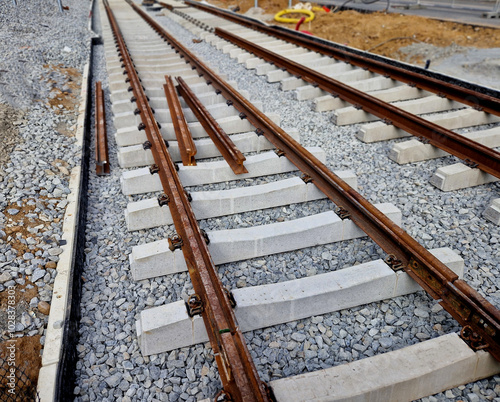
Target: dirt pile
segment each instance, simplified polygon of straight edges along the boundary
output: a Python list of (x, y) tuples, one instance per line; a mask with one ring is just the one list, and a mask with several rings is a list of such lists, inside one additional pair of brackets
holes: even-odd
[[(462, 24), (435, 20), (421, 17), (398, 14), (373, 13), (367, 14), (354, 11), (344, 11), (333, 13), (317, 11), (313, 21), (302, 25), (301, 29), (309, 31), (316, 36), (363, 50), (398, 59), (404, 58), (398, 49), (416, 43), (423, 43), (441, 47), (456, 45), (465, 47), (486, 48), (500, 47), (500, 33), (497, 29), (478, 27)], [(265, 15), (273, 14), (288, 7), (288, 0), (259, 0), (258, 4), (264, 11)], [(251, 0), (229, 1), (211, 0), (210, 3), (223, 8), (239, 6), (239, 13), (246, 13), (255, 3)], [(294, 29), (294, 24), (280, 24), (273, 22), (272, 17), (265, 22), (274, 23)]]

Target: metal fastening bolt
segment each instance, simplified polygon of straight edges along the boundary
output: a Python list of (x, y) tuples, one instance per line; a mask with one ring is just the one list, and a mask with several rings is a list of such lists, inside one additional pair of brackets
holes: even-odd
[(350, 217), (350, 213), (344, 208), (342, 207), (337, 207), (335, 210), (335, 212), (342, 220), (346, 219)]
[(463, 160), (463, 164), (467, 166), (472, 169), (473, 169), (478, 167), (478, 163), (477, 163), (473, 161), (468, 158), (467, 158)]
[(151, 165), (149, 169), (151, 174), (154, 174), (159, 173), (159, 169), (158, 165), (154, 164), (152, 165)]
[(233, 294), (230, 290), (225, 287), (223, 287), (223, 290), (227, 297), (228, 297), (230, 304), (232, 308), (235, 308), (237, 304)]
[(241, 120), (246, 119), (247, 115), (242, 112), (238, 114), (240, 115), (239, 116)]
[(145, 129), (146, 127), (146, 126), (142, 121), (138, 126), (138, 130), (140, 131)]
[(303, 174), (301, 177), (301, 178), (306, 184), (311, 182), (313, 181), (312, 177), (306, 174)]
[(192, 317), (195, 315), (201, 315), (204, 310), (203, 303), (199, 295), (195, 294), (191, 294), (193, 295), (190, 295), (186, 304), (187, 311), (189, 316)]
[(151, 149), (152, 147), (152, 145), (150, 141), (145, 141), (143, 144), (143, 149), (146, 150)]
[(159, 130), (160, 128), (161, 130), (161, 124), (158, 122), (156, 122)]
[(184, 192), (186, 196), (186, 197), (190, 203), (192, 201), (192, 197), (190, 193), (186, 190), (184, 188)]
[(257, 128), (255, 131), (255, 132), (258, 136), (262, 136), (264, 133), (264, 132), (261, 128)]
[(210, 244), (210, 240), (208, 236), (208, 235), (205, 230), (201, 229), (200, 229), (202, 236), (203, 236), (206, 243), (208, 245)]
[(233, 105), (233, 101), (232, 100), (228, 100), (227, 99), (226, 104), (229, 106)]
[(276, 155), (279, 155), (277, 156), (281, 157), (285, 155), (285, 152), (284, 151), (280, 149), (276, 149), (275, 151)]
[(134, 111), (134, 115), (139, 115), (141, 112), (139, 108), (136, 108)]
[(390, 254), (388, 255), (387, 255), (384, 261), (386, 262), (386, 264), (390, 266), (390, 268), (396, 271), (404, 269), (404, 266), (401, 260), (399, 260), (394, 254)]
[(162, 195), (158, 196), (158, 203), (160, 207), (162, 207), (166, 205), (168, 205), (169, 201), (170, 201), (169, 196), (165, 194), (160, 194)]
[(183, 241), (181, 237), (180, 236), (176, 234), (168, 239), (169, 248), (172, 252), (176, 250), (177, 249), (181, 249), (183, 245)]
[(130, 85), (127, 89), (128, 92), (132, 92), (133, 91), (133, 87), (131, 86)]
[(221, 90), (220, 89), (216, 89), (215, 94), (216, 92), (216, 96), (217, 95), (221, 94)]
[(134, 96), (130, 98), (130, 102), (132, 103), (136, 102), (136, 97)]
[(164, 141), (166, 148), (169, 148), (169, 143), (165, 138)]

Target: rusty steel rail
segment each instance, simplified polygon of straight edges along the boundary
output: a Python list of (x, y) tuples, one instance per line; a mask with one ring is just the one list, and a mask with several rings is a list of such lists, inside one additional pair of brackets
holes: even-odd
[(117, 23), (107, 1), (103, 1), (123, 62), (123, 66), (129, 79), (147, 137), (152, 145), (152, 151), (156, 165), (152, 168), (152, 172), (158, 172), (165, 194), (165, 199), (168, 204), (178, 234), (169, 239), (171, 250), (181, 248), (187, 265), (195, 293), (189, 300), (189, 312), (202, 315), (218, 368), (226, 399), (236, 401), (270, 401), (267, 386), (260, 380), (245, 343), (244, 338), (239, 328), (228, 296), (221, 283), (209, 252), (206, 239), (198, 224), (188, 199), (188, 195), (181, 184), (175, 165), (169, 154), (138, 76)]
[(343, 210), (343, 215), (348, 216), (388, 254), (388, 263), (396, 270), (401, 269), (405, 271), (450, 313), (462, 326), (462, 337), (474, 348), (488, 350), (494, 358), (500, 361), (500, 311), (492, 305), (423, 247), (405, 231), (379, 211), (361, 195), (331, 171), (315, 157), (217, 75), (174, 38), (169, 35), (157, 22), (137, 7), (133, 8), (175, 49), (227, 99), (231, 101), (236, 109), (245, 114), (250, 123), (256, 127), (258, 134), (263, 134), (272, 143), (330, 199)]
[(99, 176), (110, 174), (110, 169), (108, 148), (105, 111), (104, 102), (104, 94), (102, 88), (102, 83), (98, 80), (95, 87), (95, 146), (96, 174)]
[(246, 159), (245, 157), (228, 136), (186, 83), (181, 77), (176, 77), (178, 84), (177, 88), (180, 94), (191, 109), (222, 155), (235, 174), (238, 174), (249, 173), (243, 164)]
[(173, 82), (171, 76), (165, 76), (166, 82), (164, 85), (164, 90), (167, 100), (172, 120), (182, 162), (184, 166), (195, 166), (196, 164), (195, 156), (197, 150), (187, 123)]
[(488, 173), (500, 178), (500, 153), (475, 141), (469, 139), (411, 113), (405, 111), (391, 104), (386, 102), (300, 64), (284, 58), (277, 54), (220, 28), (216, 28), (215, 33), (219, 36), (269, 62), (273, 63), (278, 67), (283, 68), (307, 82), (341, 98), (384, 120), (387, 124), (391, 124), (417, 137), (423, 137), (431, 144), (470, 163)]
[[(427, 75), (422, 72), (409, 70), (383, 61), (364, 56), (355, 51), (339, 47), (329, 43), (321, 42), (307, 35), (303, 35), (280, 27), (255, 22), (231, 12), (190, 0), (185, 0), (186, 4), (247, 27), (252, 29), (330, 57), (367, 70), (445, 97), (483, 111), (500, 116), (500, 98), (483, 93)], [(167, 4), (159, 2), (163, 7)]]

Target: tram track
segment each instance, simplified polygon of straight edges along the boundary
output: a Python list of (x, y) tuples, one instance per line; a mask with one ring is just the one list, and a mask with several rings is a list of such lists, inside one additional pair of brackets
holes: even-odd
[[(210, 206), (201, 207), (196, 203), (207, 201), (212, 197), (215, 202), (221, 193), (196, 192), (188, 196), (183, 187), (238, 179), (233, 169), (229, 168), (226, 161), (217, 160), (212, 162), (196, 161), (197, 165), (193, 167), (192, 160), (177, 167), (169, 155), (169, 149), (176, 150), (176, 159), (185, 162), (186, 147), (193, 150), (194, 146), (188, 147), (175, 144), (177, 137), (173, 137), (170, 125), (165, 130), (165, 123), (170, 124), (168, 118), (158, 124), (158, 120), (165, 119), (166, 90), (160, 86), (169, 82), (158, 78), (163, 75), (182, 76), (177, 82), (193, 89), (197, 96), (204, 101), (207, 109), (220, 110), (219, 103), (226, 102), (226, 108), (235, 108), (236, 114), (231, 114), (230, 119), (236, 117), (246, 124), (250, 124), (261, 146), (264, 138), (278, 149), (277, 155), (270, 155), (268, 172), (263, 174), (281, 174), (299, 169), (306, 175), (295, 186), (306, 187), (311, 191), (311, 186), (315, 185), (337, 204), (340, 223), (345, 227), (351, 220), (360, 227), (391, 256), (384, 266), (393, 268), (395, 277), (402, 277), (399, 271), (404, 271), (415, 279), (455, 317), (467, 329), (463, 332), (464, 338), (472, 339), (475, 346), (488, 351), (498, 357), (498, 339), (500, 317), (497, 309), (460, 279), (458, 275), (441, 263), (438, 258), (445, 258), (445, 254), (435, 251), (431, 254), (416, 242), (381, 212), (366, 200), (355, 190), (338, 176), (353, 180), (351, 175), (340, 172), (336, 175), (323, 165), (320, 150), (307, 151), (270, 119), (263, 114), (233, 88), (229, 86), (201, 62), (179, 42), (169, 35), (154, 21), (148, 20), (176, 50), (163, 53), (159, 42), (150, 39), (151, 47), (159, 59), (168, 60), (168, 64), (163, 67), (157, 77), (149, 74), (153, 65), (139, 63), (141, 59), (151, 60), (144, 42), (135, 46), (132, 41), (126, 45), (118, 39), (122, 61), (118, 63), (111, 60), (107, 63), (116, 79), (110, 85), (112, 89), (111, 97), (116, 100), (122, 97), (114, 106), (125, 105), (127, 92), (131, 96), (128, 86), (130, 85), (139, 110), (134, 121), (142, 120), (135, 129), (125, 127), (117, 132), (116, 139), (131, 147), (143, 147), (140, 161), (136, 166), (144, 166), (152, 154), (156, 166), (150, 170), (154, 173), (159, 173), (161, 184), (150, 174), (149, 169), (140, 169), (124, 173), (122, 177), (122, 190), (129, 195), (156, 192), (162, 187), (165, 194), (156, 203), (155, 210), (162, 209), (161, 215), (165, 215), (166, 203), (170, 210), (170, 217), (178, 236), (171, 236), (167, 243), (168, 247), (148, 255), (141, 246), (137, 246), (131, 257), (131, 267), (144, 258), (147, 266), (158, 252), (162, 259), (176, 266), (174, 273), (187, 269), (191, 275), (196, 296), (189, 299), (194, 302), (191, 312), (195, 314), (203, 310), (202, 315), (209, 329), (208, 333), (219, 368), (225, 375), (221, 376), (225, 396), (231, 395), (237, 400), (265, 400), (270, 397), (258, 378), (257, 370), (241, 352), (228, 352), (228, 342), (238, 342), (244, 351), (245, 338), (240, 331), (238, 324), (220, 323), (213, 326), (217, 319), (209, 317), (210, 311), (216, 311), (212, 304), (211, 294), (219, 294), (218, 299), (226, 305), (224, 316), (236, 318), (230, 307), (228, 295), (222, 288), (207, 290), (208, 277), (213, 285), (219, 282), (214, 264), (232, 259), (211, 258), (205, 239), (217, 240), (216, 232), (204, 235), (196, 221), (200, 216), (192, 211), (209, 210)], [(163, 318), (154, 323), (155, 309), (149, 309), (142, 314), (137, 327), (140, 346), (144, 349), (149, 342), (157, 348), (154, 352), (142, 352), (148, 354), (161, 353), (170, 349), (161, 341), (168, 338), (168, 326)], [(240, 172), (243, 178), (259, 177), (251, 170), (262, 172), (260, 165), (265, 152), (256, 155), (255, 165), (251, 155), (247, 157), (245, 163), (248, 173)], [(263, 202), (268, 198), (268, 190), (258, 185), (262, 200), (259, 208), (265, 208), (299, 202), (297, 198), (290, 202), (284, 200)], [(132, 20), (134, 25), (140, 25), (120, 4), (115, 33)], [(246, 195), (232, 193), (226, 195), (237, 211), (244, 211), (244, 205), (255, 202), (247, 200), (234, 205), (239, 196), (243, 201)], [(194, 121), (186, 125), (196, 139), (192, 144), (196, 144), (206, 136)], [(117, 64), (123, 62), (130, 82), (125, 82), (125, 76), (122, 85), (118, 85), (120, 72)], [(199, 263), (210, 266), (206, 279), (197, 279)], [(137, 28), (126, 41), (148, 36)], [(181, 318), (178, 324), (181, 328), (193, 320), (193, 332), (197, 318)], [(185, 268), (178, 268), (181, 263), (177, 248), (181, 248), (187, 263)], [(264, 250), (260, 255), (265, 256), (269, 254), (294, 249), (277, 247), (276, 251)], [(293, 316), (297, 319), (334, 310), (313, 310), (312, 314)], [(195, 263), (196, 256), (200, 249), (208, 254)], [(230, 137), (236, 136), (238, 132), (245, 131), (247, 126), (234, 129)], [(223, 254), (231, 241), (219, 242)], [(323, 198), (313, 191), (314, 196), (306, 195), (304, 200)], [(222, 166), (218, 170), (224, 174), (218, 178), (214, 177), (218, 172), (212, 168), (216, 165)], [(206, 182), (202, 172), (209, 170), (212, 178)], [(147, 104), (146, 95), (154, 104), (155, 114)], [(134, 210), (128, 209), (129, 230)], [(189, 114), (187, 107), (190, 101), (178, 103)], [(131, 4), (137, 12), (146, 16), (137, 5)], [(128, 48), (132, 57), (127, 61), (125, 48)], [(146, 223), (145, 227), (157, 226), (157, 222)], [(234, 360), (238, 355), (245, 363), (238, 363)], [(183, 97), (189, 92), (186, 88), (180, 91)], [(196, 339), (196, 331), (186, 337)], [(239, 294), (235, 296), (236, 302), (244, 297)], [(250, 187), (244, 187), (247, 194), (251, 193)], [(266, 325), (273, 325), (283, 322), (279, 320)], [(146, 137), (149, 144), (140, 145)], [(428, 276), (435, 278), (429, 282), (424, 278)], [(253, 383), (253, 392), (246, 384)], [(277, 192), (276, 188), (269, 186), (271, 192)], [(112, 8), (119, 2), (110, 1)], [(236, 232), (226, 234), (230, 239)], [(165, 268), (160, 268), (161, 274), (165, 274)], [(243, 365), (248, 368), (240, 374)], [(259, 207), (251, 205), (249, 211)], [(283, 161), (288, 157), (292, 164)], [(457, 302), (463, 307), (456, 309)], [(492, 369), (496, 366), (488, 361)], [(222, 214), (232, 213), (229, 209)], [(153, 340), (146, 340), (150, 334)], [(213, 94), (206, 90), (211, 87)], [(164, 99), (160, 101), (162, 90)], [(230, 123), (226, 127), (230, 133)], [(184, 347), (191, 343), (181, 343)], [(122, 28), (125, 37), (128, 33)], [(196, 74), (191, 67), (197, 68)], [(141, 154), (138, 148), (134, 152)], [(246, 375), (249, 380), (242, 380)], [(171, 116), (172, 123), (176, 120)], [(188, 60), (191, 66), (186, 66)]]

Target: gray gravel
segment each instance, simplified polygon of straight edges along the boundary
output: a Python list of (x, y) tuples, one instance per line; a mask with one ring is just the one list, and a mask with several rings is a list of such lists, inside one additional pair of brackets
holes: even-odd
[[(19, 1), (16, 8), (11, 0), (2, 2), (0, 16), (0, 132), (1, 139), (0, 160), (0, 293), (10, 286), (16, 286), (16, 292), (24, 293), (29, 289), (36, 288), (37, 296), (27, 300), (23, 296), (16, 312), (16, 337), (43, 335), (48, 317), (37, 310), (38, 301), (51, 302), (53, 283), (61, 250), (62, 221), (67, 203), (69, 175), (72, 169), (80, 164), (81, 150), (74, 138), (79, 101), (81, 76), (89, 53), (89, 33), (87, 27), (90, 1), (65, 0), (69, 10), (59, 14), (56, 0), (35, 1)], [(7, 337), (5, 311), (0, 310), (0, 342)]]
[[(132, 246), (164, 238), (174, 232), (173, 226), (127, 233), (123, 212), (128, 202), (153, 195), (127, 197), (120, 193), (119, 179), (122, 172), (117, 165), (110, 104), (106, 101), (112, 175), (96, 178), (91, 167), (86, 253), (85, 281), (82, 298), (82, 319), (78, 349), (76, 400), (135, 400), (196, 400), (213, 396), (220, 386), (214, 358), (207, 344), (146, 357), (140, 354), (134, 324), (143, 309), (186, 298), (192, 286), (186, 273), (134, 283), (129, 272), (128, 257)], [(358, 126), (338, 127), (331, 124), (332, 113), (313, 113), (311, 102), (296, 102), (293, 92), (280, 92), (277, 84), (269, 84), (205, 43), (193, 44), (191, 33), (164, 17), (158, 19), (186, 45), (236, 81), (241, 89), (249, 89), (254, 99), (262, 100), (266, 110), (281, 113), (283, 127), (297, 127), (300, 131), (302, 144), (309, 146), (321, 146), (328, 154), (327, 165), (333, 169), (353, 169), (358, 176), (360, 192), (372, 202), (392, 202), (402, 210), (407, 231), (428, 248), (449, 247), (459, 252), (466, 262), (466, 280), (496, 306), (500, 306), (499, 266), (500, 252), (497, 247), (500, 237), (500, 229), (483, 219), (482, 214), (488, 203), (499, 195), (500, 185), (492, 184), (444, 194), (427, 183), (436, 168), (454, 161), (452, 157), (403, 166), (391, 162), (387, 157), (389, 150), (399, 140), (366, 145), (354, 138)], [(245, 337), (261, 378), (266, 381), (333, 366), (400, 348), (448, 333), (460, 331), (456, 322), (422, 291), (411, 295), (247, 333)], [(382, 253), (370, 239), (355, 240), (219, 266), (222, 282), (232, 288), (284, 281), (330, 271), (383, 257)], [(332, 207), (328, 200), (200, 221), (203, 229), (212, 230), (271, 223), (321, 212)], [(459, 387), (424, 400), (492, 400), (500, 397), (500, 376)], [(189, 191), (228, 188), (276, 180), (285, 176), (280, 176), (190, 188)], [(94, 61), (95, 77), (103, 81), (105, 92), (109, 95), (103, 60), (103, 48), (97, 47)]]

